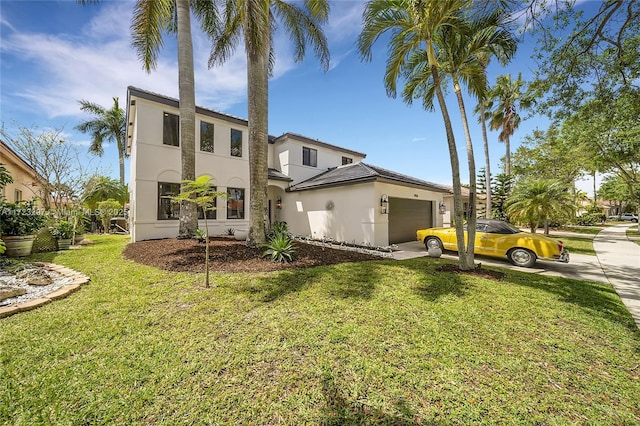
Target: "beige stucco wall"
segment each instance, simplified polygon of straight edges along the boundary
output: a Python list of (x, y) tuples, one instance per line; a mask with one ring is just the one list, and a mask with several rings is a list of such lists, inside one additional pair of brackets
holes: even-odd
[[(131, 193), (131, 233), (133, 241), (157, 238), (170, 238), (178, 235), (178, 220), (157, 220), (158, 182), (181, 183), (181, 160), (180, 147), (163, 145), (163, 112), (178, 114), (178, 109), (137, 98), (135, 113), (135, 123), (144, 123), (144, 126), (135, 126), (132, 136)], [(245, 219), (227, 219), (226, 200), (218, 199), (217, 220), (209, 220), (210, 234), (224, 234), (228, 228), (241, 229), (248, 229), (249, 209), (249, 174), (247, 132), (246, 126), (233, 124), (214, 118), (197, 114), (196, 119), (196, 176), (208, 175), (214, 178), (218, 191), (226, 191), (228, 187), (245, 188), (244, 208), (245, 212)], [(203, 152), (199, 151), (200, 131), (200, 119), (214, 124), (214, 153)], [(230, 132), (231, 128), (243, 131), (242, 157), (231, 157), (230, 152)], [(204, 228), (204, 220), (199, 227)]]
[(6, 201), (13, 203), (17, 201), (15, 194), (17, 190), (21, 192), (22, 199), (24, 201), (42, 197), (42, 193), (41, 188), (37, 182), (35, 176), (35, 172), (30, 168), (26, 166), (24, 162), (11, 151), (4, 144), (0, 144), (0, 161), (11, 175), (13, 179), (13, 183), (8, 184), (1, 192)]

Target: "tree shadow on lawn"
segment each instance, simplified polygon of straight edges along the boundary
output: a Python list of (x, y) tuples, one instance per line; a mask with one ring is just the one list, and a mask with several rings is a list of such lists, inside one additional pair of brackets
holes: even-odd
[(636, 333), (637, 327), (631, 315), (616, 293), (614, 288), (606, 284), (586, 282), (559, 277), (555, 277), (509, 271), (505, 283), (523, 286), (547, 292), (556, 295), (560, 301), (577, 305), (587, 311), (610, 321), (622, 324)]
[(240, 292), (248, 293), (258, 300), (265, 302), (271, 302), (284, 297), (292, 293), (298, 293), (313, 286), (320, 285), (327, 294), (331, 297), (342, 299), (350, 298), (359, 299), (370, 299), (380, 278), (380, 270), (383, 266), (385, 261), (367, 261), (363, 262), (344, 263), (336, 265), (309, 268), (291, 269), (280, 272), (274, 272), (262, 275), (255, 279), (244, 282), (235, 288)]
[(357, 401), (353, 401), (348, 398), (343, 391), (341, 386), (338, 385), (332, 373), (325, 370), (322, 375), (322, 391), (326, 404), (323, 415), (318, 424), (327, 425), (361, 425), (365, 424), (388, 425), (411, 425), (415, 424), (413, 418), (415, 414), (399, 400), (395, 405), (396, 410), (401, 414), (395, 415), (386, 413), (378, 409), (370, 407)]
[[(559, 277), (545, 276), (531, 273), (508, 270), (502, 270), (506, 275), (497, 285), (516, 285), (544, 291), (557, 296), (560, 301), (577, 305), (590, 313), (597, 315), (610, 321), (623, 324), (631, 330), (638, 331), (633, 319), (613, 288), (606, 284), (587, 282)], [(463, 279), (460, 274), (436, 271), (436, 266), (446, 264), (440, 260), (425, 258), (419, 258), (400, 262), (402, 266), (424, 274), (420, 279), (420, 284), (414, 288), (415, 292), (429, 301), (435, 301), (448, 295), (463, 297), (475, 289), (468, 279)]]

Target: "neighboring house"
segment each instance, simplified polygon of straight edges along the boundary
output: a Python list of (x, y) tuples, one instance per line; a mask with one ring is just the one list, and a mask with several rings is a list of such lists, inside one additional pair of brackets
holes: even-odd
[[(363, 163), (366, 154), (333, 145), (293, 133), (286, 133), (277, 137), (269, 137), (268, 156), (268, 217), (270, 222), (286, 221), (292, 234), (377, 246), (414, 240), (416, 229), (442, 225), (443, 214), (438, 209), (449, 192), (448, 187), (417, 179)], [(179, 193), (181, 162), (179, 139), (178, 100), (129, 86), (127, 108), (127, 149), (131, 156), (130, 211), (130, 230), (133, 241), (161, 238), (171, 238), (177, 236), (179, 207), (165, 197)], [(211, 234), (223, 234), (228, 228), (245, 229), (249, 226), (249, 195), (248, 124), (246, 120), (204, 108), (196, 107), (196, 176), (207, 175), (214, 177), (218, 190), (228, 193), (227, 199), (217, 199), (217, 211), (209, 213)]]
[(7, 202), (13, 203), (41, 198), (43, 195), (41, 186), (38, 182), (39, 178), (35, 170), (4, 142), (0, 141), (0, 163), (2, 163), (11, 175), (13, 182), (4, 187), (1, 194)]

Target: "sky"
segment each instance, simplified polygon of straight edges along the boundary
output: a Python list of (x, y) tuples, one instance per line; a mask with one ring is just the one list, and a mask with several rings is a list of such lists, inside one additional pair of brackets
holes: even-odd
[[(84, 99), (109, 108), (113, 105), (112, 97), (118, 97), (123, 108), (126, 104), (126, 90), (129, 85), (178, 99), (178, 79), (175, 35), (166, 34), (156, 69), (150, 73), (145, 72), (131, 45), (130, 23), (134, 1), (109, 1), (83, 6), (73, 0), (21, 1), (0, 0), (0, 122), (10, 133), (14, 128), (37, 126), (42, 129), (63, 129), (64, 140), (78, 145), (101, 173), (118, 178), (117, 150), (114, 143), (104, 145), (104, 156), (98, 159), (87, 153), (90, 137), (75, 130), (74, 126), (91, 117), (81, 111), (77, 101)], [(275, 44), (276, 64), (269, 88), (269, 133), (275, 136), (291, 132), (367, 154), (366, 163), (436, 183), (451, 184), (451, 169), (445, 131), (440, 110), (424, 111), (420, 101), (409, 106), (400, 99), (388, 97), (383, 84), (387, 45), (381, 41), (374, 45), (372, 61), (362, 62), (356, 47), (364, 4), (360, 1), (336, 1), (331, 4), (330, 20), (324, 28), (332, 58), (329, 70), (325, 72), (310, 50), (302, 62), (294, 63), (292, 47), (283, 31), (276, 31)], [(246, 118), (246, 60), (241, 46), (225, 65), (207, 69), (210, 44), (193, 19), (196, 105)], [(493, 84), (498, 75), (511, 73), (514, 77), (521, 71), (524, 80), (531, 79), (536, 65), (531, 57), (533, 42), (525, 36), (513, 61), (503, 69), (494, 60), (488, 69), (489, 82)], [(464, 135), (455, 96), (449, 90), (447, 102), (455, 133), (463, 183), (469, 181)], [(533, 129), (547, 129), (548, 121), (543, 117), (532, 117), (523, 121), (511, 140), (513, 152)], [(498, 132), (488, 132), (492, 175), (500, 173), (506, 146), (498, 141)], [(476, 165), (478, 171), (485, 163), (481, 129), (475, 117), (469, 117)], [(466, 96), (466, 110), (473, 110), (476, 101)], [(590, 194), (593, 183), (587, 181), (578, 185)], [(127, 160), (126, 173), (129, 180), (129, 165)]]

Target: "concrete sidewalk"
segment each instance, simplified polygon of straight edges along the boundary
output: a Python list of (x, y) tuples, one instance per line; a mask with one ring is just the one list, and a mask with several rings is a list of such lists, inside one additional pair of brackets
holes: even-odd
[(640, 329), (640, 245), (629, 240), (626, 236), (627, 227), (638, 225), (623, 224), (605, 228), (594, 239), (593, 244), (600, 264), (608, 281), (614, 288), (631, 314), (636, 324)]

